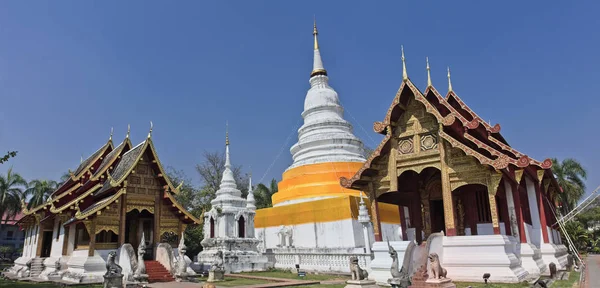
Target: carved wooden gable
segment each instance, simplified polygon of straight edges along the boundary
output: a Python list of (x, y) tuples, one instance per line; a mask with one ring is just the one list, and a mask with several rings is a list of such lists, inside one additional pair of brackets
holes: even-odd
[(146, 151), (136, 165), (130, 174), (127, 179), (127, 194), (133, 194), (150, 195), (154, 196), (159, 195), (163, 190), (162, 181), (158, 175), (158, 171), (152, 168), (152, 157), (150, 152)]
[(407, 171), (414, 171), (418, 173), (429, 167), (440, 169), (439, 148), (439, 140), (440, 138), (438, 134), (439, 124), (434, 116), (427, 112), (426, 107), (420, 102), (411, 97), (407, 103), (405, 111), (395, 124), (394, 136), (392, 140), (393, 148), (396, 152), (396, 174), (398, 176)]
[(426, 109), (424, 105), (413, 98), (411, 98), (407, 104), (407, 108), (406, 110), (396, 123), (396, 128), (394, 132), (394, 135), (397, 140), (396, 148), (397, 148), (399, 155), (405, 155), (416, 154), (421, 152), (434, 151), (438, 149), (438, 140), (439, 138), (437, 134), (438, 127), (438, 123), (435, 117), (426, 112)]
[(460, 149), (452, 147), (447, 142), (445, 147), (451, 186), (451, 191), (461, 186), (471, 184), (479, 184), (487, 186), (489, 182), (490, 173), (488, 169), (474, 158), (466, 154)]

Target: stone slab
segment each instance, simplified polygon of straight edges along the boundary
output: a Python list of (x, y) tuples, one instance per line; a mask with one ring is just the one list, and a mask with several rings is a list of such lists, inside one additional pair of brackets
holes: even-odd
[(376, 281), (372, 280), (350, 280), (346, 281), (346, 283), (347, 285), (343, 288), (378, 288), (378, 285), (376, 285)]

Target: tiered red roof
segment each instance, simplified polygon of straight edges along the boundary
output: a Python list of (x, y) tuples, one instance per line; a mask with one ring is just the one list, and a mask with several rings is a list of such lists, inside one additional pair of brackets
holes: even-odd
[(361, 176), (372, 176), (376, 172), (370, 167), (374, 160), (390, 149), (389, 141), (392, 134), (388, 129), (402, 115), (411, 96), (425, 106), (427, 112), (434, 116), (443, 127), (438, 134), (454, 147), (475, 158), (482, 164), (503, 172), (510, 177), (514, 177), (512, 172), (519, 168), (535, 175), (537, 171), (542, 170), (555, 180), (551, 173), (552, 160), (547, 159), (542, 162), (533, 159), (509, 146), (500, 133), (501, 128), (499, 124), (492, 126), (484, 121), (463, 102), (454, 91), (450, 91), (444, 99), (433, 86), (427, 87), (424, 94), (412, 83), (410, 79), (406, 79), (401, 85), (383, 121), (374, 123), (374, 131), (386, 136), (367, 160), (361, 169), (351, 179), (341, 178), (340, 182), (343, 187), (350, 188), (359, 188), (366, 181), (361, 180)]

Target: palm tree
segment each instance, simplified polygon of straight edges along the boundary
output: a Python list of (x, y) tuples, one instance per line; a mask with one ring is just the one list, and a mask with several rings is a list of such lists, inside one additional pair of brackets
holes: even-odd
[(57, 189), (57, 182), (52, 180), (33, 180), (28, 184), (28, 188), (24, 193), (26, 197), (31, 197), (28, 205), (28, 209), (38, 206), (46, 202), (48, 198), (51, 194), (53, 192)]
[(561, 162), (555, 158), (551, 159), (553, 163), (552, 170), (563, 192), (558, 194), (562, 203), (562, 213), (565, 214), (572, 210), (580, 199), (585, 193), (585, 185), (584, 181), (587, 176), (587, 172), (579, 162), (571, 158), (565, 159)]
[[(19, 173), (14, 173), (11, 167), (5, 175), (0, 175), (0, 224), (2, 224), (2, 220), (8, 221), (10, 219), (15, 217), (21, 209), (21, 199), (23, 199), (23, 188), (26, 187), (27, 183)], [(2, 231), (1, 232), (2, 225), (0, 225), (0, 236)]]
[(69, 172), (65, 172), (60, 178), (60, 182), (58, 182), (57, 186), (59, 187), (67, 181), (71, 177)]

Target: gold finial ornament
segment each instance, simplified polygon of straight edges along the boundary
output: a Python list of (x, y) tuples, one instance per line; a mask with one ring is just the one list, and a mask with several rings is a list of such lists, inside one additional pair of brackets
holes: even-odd
[(229, 144), (228, 129), (228, 122), (226, 122), (226, 146), (230, 145)]
[(127, 132), (126, 137), (127, 138), (129, 138), (130, 134), (130, 124), (128, 124)]
[(453, 90), (451, 80), (450, 68), (448, 66), (447, 70), (448, 84), (448, 92), (452, 92)]
[(426, 57), (426, 61), (427, 77), (427, 87), (431, 87), (432, 85), (432, 83), (430, 73), (430, 67), (428, 59), (428, 57)]
[(408, 79), (407, 75), (407, 71), (405, 63), (405, 58), (404, 54), (403, 45), (401, 45), (401, 48), (402, 56), (401, 56), (403, 68), (403, 81), (407, 81)]
[(83, 161), (83, 155), (82, 153), (80, 160), (80, 165)]
[(314, 50), (319, 50), (318, 39), (318, 32), (316, 22), (316, 17), (314, 17), (313, 33), (314, 39)]
[(151, 138), (152, 131), (153, 129), (153, 124), (151, 120), (150, 123), (150, 129), (148, 134), (148, 138)]
[(114, 129), (115, 128), (111, 127), (110, 138), (109, 136), (109, 141), (112, 141), (112, 138)]

